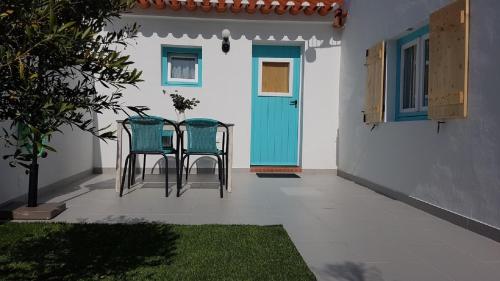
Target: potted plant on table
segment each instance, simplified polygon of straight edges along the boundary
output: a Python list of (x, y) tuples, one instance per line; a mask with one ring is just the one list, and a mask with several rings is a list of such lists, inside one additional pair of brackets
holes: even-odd
[[(195, 98), (189, 99), (179, 94), (177, 90), (175, 90), (174, 93), (171, 93), (170, 96), (172, 100), (177, 116), (177, 121), (180, 122), (186, 119), (185, 116), (185, 111), (194, 109), (200, 102), (200, 101)], [(167, 94), (165, 90), (163, 94)]]

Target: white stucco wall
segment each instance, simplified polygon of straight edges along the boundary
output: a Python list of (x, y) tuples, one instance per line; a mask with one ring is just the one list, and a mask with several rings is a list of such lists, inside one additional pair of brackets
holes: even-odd
[(372, 131), (363, 124), (361, 113), (364, 101), (366, 71), (364, 65), (365, 50), (377, 42), (392, 38), (427, 19), (431, 12), (451, 2), (450, 0), (352, 0), (349, 10), (350, 14), (342, 39), (339, 140), (339, 169), (351, 174), (468, 217), (496, 227), (500, 227), (500, 121), (498, 76), (500, 72), (500, 58), (498, 54), (500, 43), (500, 17), (496, 14), (500, 7), (500, 2), (496, 0), (471, 0), (469, 114), (468, 119), (449, 121), (442, 126), (440, 134), (436, 133), (436, 121), (385, 122)]
[[(126, 51), (134, 62), (134, 66), (142, 70), (144, 82), (137, 88), (129, 88), (124, 95), (124, 102), (131, 105), (144, 105), (151, 108), (150, 114), (176, 119), (170, 97), (162, 94), (162, 89), (171, 92), (177, 90), (188, 98), (195, 97), (201, 101), (198, 107), (186, 113), (187, 117), (208, 117), (235, 124), (234, 135), (234, 168), (248, 168), (250, 163), (251, 95), (251, 63), (253, 42), (304, 46), (304, 66), (302, 125), (303, 129), (302, 144), (302, 167), (306, 169), (336, 169), (336, 138), (338, 122), (338, 101), (340, 54), (340, 45), (329, 20), (322, 18), (323, 22), (294, 22), (244, 21), (226, 18), (222, 15), (200, 13), (205, 19), (163, 17), (170, 10), (155, 11), (150, 8), (150, 12), (141, 10), (138, 12), (155, 14), (155, 16), (125, 16), (122, 21), (126, 23), (136, 22), (142, 26), (135, 45), (129, 47)], [(161, 87), (161, 45), (201, 46), (203, 50), (203, 84), (201, 88), (176, 87)], [(94, 158), (95, 167), (111, 168), (115, 166), (116, 144), (100, 142), (96, 147)], [(221, 50), (221, 31), (227, 27), (231, 33), (231, 51), (226, 55)], [(114, 124), (116, 119), (124, 119), (124, 115), (105, 114), (98, 119), (99, 126)], [(170, 11), (171, 15), (191, 15), (184, 11), (180, 14)], [(154, 162), (152, 158), (146, 166), (152, 166)], [(113, 26), (118, 27), (123, 23), (115, 22)], [(253, 19), (259, 19), (259, 15), (254, 15)], [(217, 15), (218, 19), (210, 19)]]
[[(63, 128), (64, 135), (58, 134), (53, 135), (50, 145), (55, 148), (57, 152), (49, 152), (48, 157), (44, 159), (39, 159), (39, 189), (81, 173), (91, 171), (93, 167), (92, 153), (93, 145), (93, 137), (77, 129)], [(22, 167), (13, 168), (9, 167), (8, 161), (0, 158), (0, 204), (7, 201), (27, 193), (28, 189), (28, 175), (25, 174), (25, 169)], [(0, 141), (0, 156), (7, 154), (11, 149), (6, 148)], [(8, 128), (7, 122), (0, 123), (0, 128)]]

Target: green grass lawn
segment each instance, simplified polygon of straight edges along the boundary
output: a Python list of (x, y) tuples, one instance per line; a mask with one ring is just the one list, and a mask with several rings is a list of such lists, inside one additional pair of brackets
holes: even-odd
[(157, 224), (79, 224), (41, 223), (0, 223), (0, 280), (198, 280), (315, 280), (314, 276), (308, 268), (282, 226), (266, 226), (214, 225), (188, 226)]

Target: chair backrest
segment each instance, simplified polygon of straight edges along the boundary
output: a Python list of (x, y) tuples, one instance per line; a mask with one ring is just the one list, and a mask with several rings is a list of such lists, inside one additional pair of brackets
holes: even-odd
[(134, 116), (127, 119), (131, 126), (132, 134), (130, 147), (132, 152), (161, 152), (163, 147), (162, 140), (164, 122), (164, 118), (153, 116)]
[(164, 149), (173, 148), (173, 142), (174, 130), (163, 130), (162, 137), (162, 145)]
[(219, 121), (211, 119), (199, 118), (185, 120), (187, 135), (187, 148), (188, 152), (193, 153), (218, 153), (217, 142), (217, 130), (219, 123)]

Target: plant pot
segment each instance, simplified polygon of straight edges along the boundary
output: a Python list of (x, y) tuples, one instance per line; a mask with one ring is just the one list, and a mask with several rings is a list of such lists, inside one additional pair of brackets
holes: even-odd
[(183, 111), (177, 111), (176, 109), (177, 121), (178, 123), (184, 121), (186, 119), (185, 112)]

